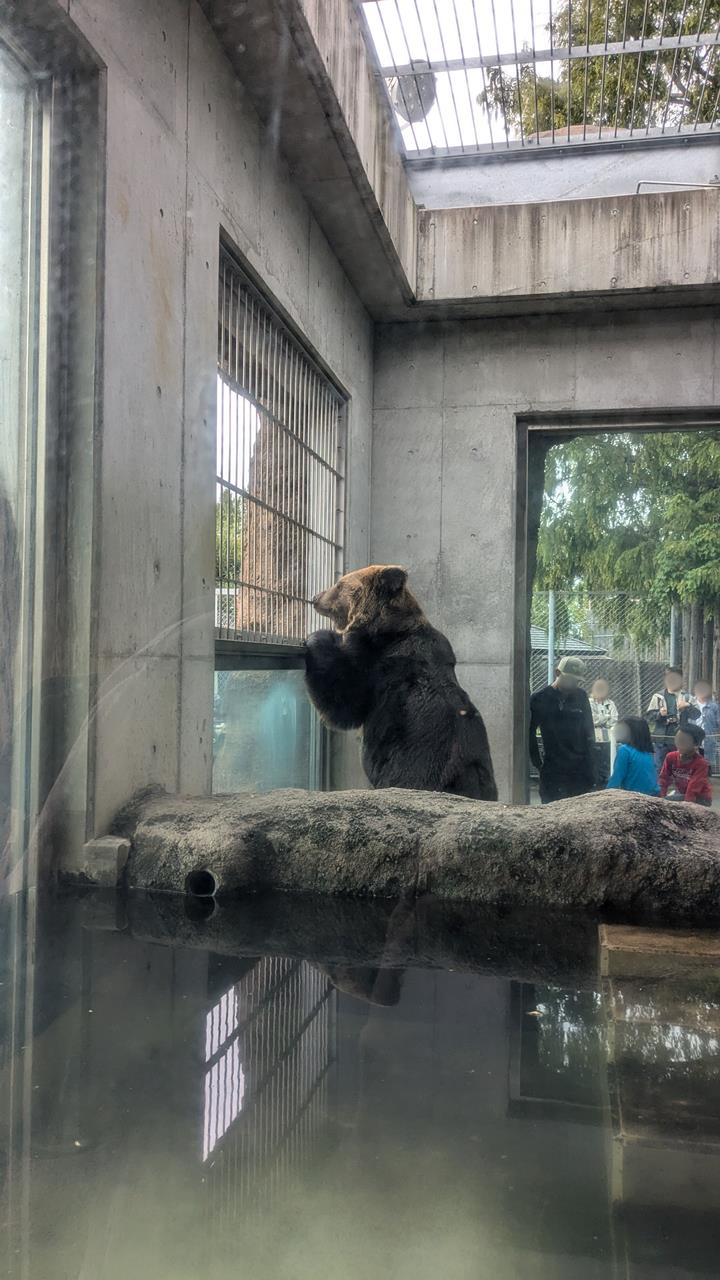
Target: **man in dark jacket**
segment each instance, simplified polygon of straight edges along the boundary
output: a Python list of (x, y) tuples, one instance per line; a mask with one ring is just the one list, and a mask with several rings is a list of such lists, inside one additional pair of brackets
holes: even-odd
[[(580, 686), (585, 673), (585, 666), (579, 658), (567, 656), (560, 660), (553, 683), (531, 697), (530, 756), (540, 773), (540, 799), (543, 804), (592, 791), (595, 785), (594, 725), (588, 697)], [(539, 729), (542, 746), (542, 755), (537, 735)]]

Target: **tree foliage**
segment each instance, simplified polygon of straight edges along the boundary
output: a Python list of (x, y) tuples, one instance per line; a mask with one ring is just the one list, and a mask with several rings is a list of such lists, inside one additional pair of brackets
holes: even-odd
[(716, 613), (720, 599), (720, 430), (639, 434), (625, 433), (581, 436), (550, 449), (546, 461), (545, 495), (538, 547), (536, 586), (543, 589), (576, 587), (582, 592), (625, 592), (629, 597), (628, 629), (638, 643), (647, 643), (667, 634), (671, 604), (702, 604), (707, 613)]
[(243, 498), (227, 489), (223, 489), (216, 503), (216, 547), (215, 570), (216, 581), (219, 585), (232, 586), (240, 574), (243, 556)]
[[(517, 76), (495, 67), (486, 72), (486, 89), (479, 100), (504, 116), (508, 126), (527, 138), (551, 130), (561, 131), (569, 126), (591, 125), (613, 130), (695, 127), (710, 124), (717, 114), (720, 85), (720, 61), (713, 46), (702, 45), (691, 48), (658, 50), (567, 60), (553, 64), (553, 75), (536, 78), (532, 64), (519, 65)], [(632, 41), (716, 33), (720, 25), (720, 0), (580, 0), (561, 0), (553, 10), (552, 26), (547, 25), (548, 47), (587, 46)]]

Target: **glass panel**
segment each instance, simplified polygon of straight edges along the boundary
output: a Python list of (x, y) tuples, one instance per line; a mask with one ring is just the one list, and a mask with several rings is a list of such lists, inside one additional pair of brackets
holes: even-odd
[(22, 737), (18, 711), (24, 702), (22, 672), (28, 661), (26, 623), (31, 618), (27, 557), (31, 544), (29, 495), (32, 491), (32, 468), (28, 463), (25, 422), (31, 407), (27, 393), (31, 383), (32, 334), (30, 289), (32, 244), (30, 232), (32, 126), (35, 100), (30, 77), (0, 43), (0, 196), (0, 886), (8, 882), (22, 846), (22, 813), (26, 779), (21, 776)]
[(319, 787), (319, 720), (308, 700), (302, 670), (248, 670), (215, 673), (213, 790), (218, 792), (264, 791), (288, 787), (310, 789)]

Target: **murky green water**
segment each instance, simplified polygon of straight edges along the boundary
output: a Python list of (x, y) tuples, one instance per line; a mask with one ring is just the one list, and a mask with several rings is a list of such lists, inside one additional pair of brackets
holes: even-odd
[(26, 1280), (230, 1280), (544, 1280), (718, 1276), (720, 1206), (720, 985), (711, 967), (683, 977), (676, 962), (661, 958), (652, 976), (600, 978), (594, 925), (479, 916), (429, 902), (394, 909), (373, 904), (264, 902), (189, 920), (181, 903), (136, 898), (126, 905), (91, 896), (47, 905), (39, 911), (33, 962), (26, 973), (20, 961), (26, 947), (20, 904), (5, 904), (2, 915), (0, 1134), (0, 1273)]

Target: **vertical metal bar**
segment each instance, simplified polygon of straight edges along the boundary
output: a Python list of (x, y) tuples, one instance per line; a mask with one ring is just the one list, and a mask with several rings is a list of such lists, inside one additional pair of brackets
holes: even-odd
[(588, 91), (590, 35), (591, 21), (591, 0), (587, 0), (586, 15), (586, 56), (584, 60), (584, 80), (583, 103), (583, 141), (586, 141), (588, 117)]
[(601, 88), (598, 127), (598, 142), (602, 136), (604, 105), (605, 88), (608, 54), (607, 49), (609, 37), (610, 6), (611, 0), (606, 0), (605, 19), (604, 51), (602, 55)]
[(687, 85), (680, 109), (676, 131), (677, 134), (681, 134), (686, 110), (689, 104), (690, 98), (690, 86), (693, 73), (696, 49), (692, 48), (686, 51), (689, 53), (687, 76)]
[[(222, 470), (226, 483), (225, 501), (226, 509), (224, 555), (224, 576), (226, 587), (226, 616), (229, 629), (231, 616), (230, 610), (231, 594), (230, 571), (230, 557), (232, 514), (234, 496), (231, 489), (232, 477), (231, 461), (232, 441), (232, 392), (228, 383), (224, 389), (223, 404), (223, 427), (225, 435), (224, 441)], [(230, 293), (227, 318), (228, 326), (228, 343), (227, 360), (228, 378), (232, 378), (232, 341), (233, 313), (236, 285), (234, 274), (230, 272)]]
[(241, 584), (236, 605), (236, 632), (246, 632), (248, 624), (250, 567), (252, 562), (252, 504), (250, 500), (251, 481), (252, 420), (252, 410), (249, 392), (250, 367), (250, 351), (252, 340), (252, 303), (248, 294), (243, 288), (243, 347), (241, 377), (243, 471), (243, 519)]
[(262, 622), (264, 598), (262, 592), (262, 560), (263, 546), (262, 523), (262, 510), (257, 501), (262, 496), (263, 474), (263, 425), (262, 414), (259, 408), (259, 395), (260, 339), (262, 320), (261, 306), (254, 301), (253, 310), (253, 340), (251, 374), (252, 392), (256, 407), (255, 458), (254, 481), (253, 487), (255, 500), (253, 527), (253, 568), (254, 598), (252, 621), (255, 632), (262, 629)]
[[(304, 589), (305, 570), (304, 563), (304, 539), (305, 535), (303, 525), (311, 520), (312, 515), (307, 503), (307, 496), (303, 491), (303, 505), (297, 509), (298, 526), (294, 530), (296, 551), (292, 589), (295, 632), (299, 634), (303, 633), (303, 608), (301, 601)], [(298, 494), (303, 490), (307, 473), (311, 435), (312, 403), (314, 384), (314, 376), (312, 371), (303, 360), (302, 385), (302, 414), (301, 429), (297, 444), (298, 460)]]
[(301, 517), (298, 501), (300, 481), (307, 435), (307, 423), (310, 373), (306, 359), (301, 355), (300, 362), (300, 417), (299, 432), (293, 440), (293, 501), (292, 514), (293, 522), (290, 528), (292, 556), (288, 581), (288, 591), (291, 601), (291, 633), (296, 638), (301, 630), (298, 614), (299, 581), (302, 533), (299, 526)]
[(567, 79), (567, 141), (570, 142), (571, 138), (571, 125), (572, 103), (571, 97), (573, 61), (571, 56), (572, 52), (572, 0), (568, 0), (568, 56)]
[[(622, 77), (624, 58), (622, 51), (619, 57), (618, 76), (614, 128), (614, 137), (617, 138), (619, 119), (619, 114), (622, 89)], [(625, 0), (622, 45), (624, 50), (627, 38), (627, 22), (628, 16), (629, 0)]]
[[(491, 149), (494, 150), (495, 146), (492, 129), (492, 114), (489, 107), (487, 92), (487, 80), (484, 65), (481, 65), (481, 72), (483, 84), (483, 98), (490, 138)], [(478, 49), (478, 58), (482, 60), (482, 45), (480, 37), (476, 3), (472, 0), (472, 13), (474, 21), (475, 30)], [(417, 9), (417, 0), (415, 0), (416, 7)], [(530, 0), (531, 6), (532, 9), (532, 0)]]
[[(653, 115), (655, 88), (662, 49), (658, 48), (654, 67), (652, 84), (648, 100), (648, 114), (645, 132), (648, 137)], [(661, 45), (664, 35), (664, 29), (668, 0), (664, 0), (659, 37)]]
[(720, 108), (720, 88), (716, 96), (714, 106), (709, 124), (711, 128), (716, 122)]
[[(464, 71), (467, 94), (476, 147), (480, 145), (476, 124), (474, 108), (467, 66), (465, 66)], [(464, 64), (466, 60), (465, 50), (455, 0), (452, 0), (453, 13), (455, 21), (462, 60)]]
[(497, 19), (495, 7), (495, 0), (491, 0), (491, 10), (495, 41), (495, 45), (498, 57), (499, 81), (500, 88), (501, 106), (503, 118), (503, 125), (505, 134), (506, 148), (509, 148), (509, 133), (507, 111), (507, 106), (505, 98), (504, 79), (502, 68), (500, 61), (500, 48), (497, 24)]
[(237, 628), (238, 586), (238, 539), (239, 517), (242, 500), (239, 493), (242, 477), (240, 456), (241, 434), (240, 422), (241, 408), (241, 397), (239, 393), (241, 365), (241, 306), (244, 314), (242, 291), (238, 280), (236, 316), (235, 321), (235, 349), (234, 376), (235, 384), (232, 394), (235, 411), (235, 471), (234, 478), (235, 490), (232, 496), (234, 518), (233, 523), (233, 569), (232, 573), (233, 589), (233, 633)]
[(287, 574), (288, 548), (290, 541), (288, 537), (287, 500), (288, 440), (292, 440), (297, 428), (297, 411), (300, 407), (297, 403), (297, 388), (299, 388), (300, 364), (300, 353), (293, 343), (292, 350), (292, 411), (291, 420), (287, 430), (282, 432), (282, 454), (283, 458), (281, 494), (278, 499), (278, 505), (283, 514), (278, 527), (278, 583), (282, 581), (282, 595), (278, 597), (281, 608), (281, 634), (286, 640), (290, 629), (290, 608), (288, 608), (287, 583), (283, 578), (283, 572)]
[(289, 639), (294, 637), (296, 632), (295, 603), (296, 546), (297, 532), (295, 518), (297, 479), (299, 464), (299, 439), (302, 432), (303, 388), (305, 367), (302, 354), (298, 352), (297, 406), (298, 410), (297, 429), (289, 438), (289, 461), (287, 522), (286, 526), (287, 536), (287, 557), (284, 587), (286, 593), (288, 617), (287, 635)]
[[(708, 50), (708, 60), (702, 88), (698, 101), (693, 127), (693, 132), (697, 131), (704, 99), (711, 72), (714, 68), (718, 58), (717, 46)], [(716, 40), (720, 39), (720, 24), (716, 33)]]
[[(320, 388), (314, 410), (315, 437), (312, 443), (315, 455), (311, 459), (311, 471), (314, 487), (313, 500), (309, 508), (307, 521), (309, 532), (307, 538), (308, 548), (307, 552), (312, 574), (317, 590), (325, 590), (330, 584), (326, 575), (324, 562), (322, 558), (322, 545), (321, 538), (323, 530), (322, 519), (322, 471), (319, 459), (322, 450), (321, 429), (321, 395)], [(322, 621), (320, 626), (327, 625)]]
[[(313, 521), (313, 508), (310, 503), (309, 485), (310, 467), (310, 455), (305, 446), (302, 450), (302, 522), (309, 527)], [(302, 592), (305, 599), (312, 597), (319, 588), (313, 578), (313, 565), (310, 560), (309, 544), (310, 540), (305, 533), (304, 561), (305, 583)], [(304, 629), (306, 633), (314, 629), (311, 622), (309, 608), (305, 602), (302, 606), (302, 617), (304, 617)]]
[(535, 133), (537, 145), (540, 146), (540, 131), (538, 97), (537, 70), (535, 34), (535, 28), (534, 5), (533, 0), (529, 0), (529, 7), (531, 26), (531, 45), (533, 89), (534, 97), (535, 125)]
[[(407, 103), (401, 77), (398, 71), (397, 63), (393, 47), (387, 32), (382, 6), (378, 3), (376, 11), (383, 29), (383, 33), (387, 44), (399, 93), (402, 99), (406, 113), (406, 119), (411, 131), (415, 151), (420, 150), (414, 126)], [(408, 48), (408, 61), (410, 61), (409, 52)]]
[[(303, 457), (303, 495), (304, 499), (303, 514), (303, 523), (308, 529), (313, 527), (315, 518), (313, 498), (313, 461), (311, 452), (312, 444), (312, 434), (309, 428), (304, 442)], [(303, 591), (302, 583), (300, 589), (303, 595), (309, 596), (322, 589), (322, 584), (318, 581), (312, 556), (312, 537), (303, 529), (303, 558), (306, 564), (304, 572), (307, 577), (307, 582)], [(305, 605), (302, 605), (305, 621), (305, 628), (311, 629)]]
[[(428, 64), (430, 63), (430, 57), (424, 25), (421, 18), (418, 6), (418, 0), (414, 0), (414, 4), (417, 21), (424, 47), (425, 59)], [(438, 117), (443, 135), (445, 148), (449, 146), (443, 115), (438, 105)], [(436, 149), (428, 130), (428, 134), (431, 150), (434, 155)]]
[[(319, 432), (317, 419), (313, 405), (313, 411), (308, 417), (307, 443), (308, 449), (313, 450), (308, 455), (311, 479), (310, 501), (307, 518), (307, 524), (314, 532), (318, 527), (320, 500), (319, 473), (317, 456), (319, 451)], [(319, 589), (324, 589), (325, 584), (319, 581)], [(316, 573), (318, 567), (316, 562)]]
[[(273, 339), (275, 331), (275, 325), (271, 316), (266, 314), (265, 366), (264, 385), (265, 411), (267, 423), (266, 488), (266, 501), (271, 508), (275, 506), (273, 483), (273, 462), (275, 453), (274, 440), (277, 428), (272, 415), (272, 380)], [(266, 538), (266, 577), (264, 585), (267, 589), (266, 602), (266, 621), (268, 637), (273, 635), (273, 618), (277, 588), (277, 584), (273, 576), (273, 542), (270, 537), (276, 518), (271, 516), (268, 525), (268, 534)]]
[[(220, 628), (228, 627), (228, 617), (224, 610), (224, 568), (223, 561), (225, 508), (226, 502), (224, 480), (224, 432), (226, 393), (224, 381), (221, 381), (220, 392), (220, 446), (218, 464), (220, 497), (219, 534), (216, 528), (217, 557), (219, 573)], [(227, 274), (225, 262), (223, 265), (222, 313), (221, 324), (221, 362), (224, 366), (225, 339), (227, 319)]]
[[(707, 0), (704, 0), (699, 14), (698, 23), (696, 34), (696, 42), (690, 51), (690, 58), (688, 72), (688, 92), (679, 118), (677, 130), (678, 134), (682, 131), (686, 110), (690, 102), (690, 85), (695, 69), (697, 56), (701, 47), (700, 40), (700, 35), (702, 34), (707, 4)], [(708, 47), (708, 64), (711, 60), (711, 51)]]
[(554, 76), (554, 61), (553, 57), (554, 43), (554, 29), (552, 9), (552, 0), (548, 0), (549, 22), (550, 48), (550, 88), (551, 110), (551, 142), (555, 143), (555, 115)]
[(555, 591), (551, 589), (548, 594), (548, 610), (547, 673), (548, 685), (553, 684), (555, 677), (555, 647), (556, 639), (555, 635), (556, 623), (556, 598)]
[(250, 340), (248, 306), (248, 296), (244, 291), (243, 300), (243, 343), (242, 366), (242, 417), (243, 423), (242, 432), (243, 454), (243, 491), (245, 495), (242, 508), (243, 532), (241, 571), (241, 586), (239, 594), (239, 609), (236, 603), (236, 629), (245, 630), (246, 626), (248, 568), (250, 560), (248, 529), (250, 506), (247, 495), (249, 491), (251, 435), (250, 404), (247, 393), (248, 381), (248, 345)]
[(328, 586), (330, 582), (326, 557), (326, 543), (322, 540), (326, 535), (327, 511), (327, 478), (324, 462), (326, 451), (325, 395), (320, 387), (316, 409), (318, 425), (318, 453), (321, 460), (318, 465), (320, 487), (318, 512), (315, 526), (320, 536), (317, 540), (317, 546), (323, 580)]
[(637, 64), (630, 119), (630, 135), (632, 136), (635, 125), (635, 116), (639, 83), (642, 66), (643, 53), (642, 48), (645, 38), (649, 0), (645, 0), (643, 16), (640, 35), (641, 35), (641, 48), (637, 55)]
[[(262, 486), (262, 499), (269, 507), (270, 503), (269, 482), (269, 469), (272, 446), (272, 426), (267, 411), (267, 379), (268, 335), (269, 317), (263, 307), (261, 319), (260, 344), (259, 395), (262, 417), (262, 437), (263, 441), (261, 482)], [(269, 511), (263, 510), (263, 531), (261, 551), (262, 577), (261, 583), (263, 604), (262, 617), (262, 634), (268, 639), (271, 630), (270, 615), (271, 602), (269, 553), (274, 517)]]
[[(293, 452), (297, 451), (297, 424), (295, 415), (297, 408), (297, 397), (296, 382), (300, 364), (300, 354), (293, 346), (292, 350), (293, 366), (293, 386), (292, 403), (293, 411), (291, 419), (286, 424), (287, 428), (288, 440), (290, 440), (290, 446)], [(292, 629), (292, 623), (289, 623), (286, 629), (289, 633)], [(286, 572), (290, 570), (290, 566), (286, 566)], [(283, 586), (288, 586), (287, 582)]]
[[(279, 417), (280, 424), (277, 435), (278, 456), (282, 457), (282, 449), (285, 436), (291, 432), (292, 408), (293, 348), (283, 334), (281, 359), (282, 365), (282, 399)], [(284, 615), (284, 601), (282, 593), (283, 569), (281, 548), (283, 535), (282, 522), (280, 520), (275, 550), (276, 580), (278, 587), (276, 630), (278, 637), (285, 636)], [(282, 466), (279, 466), (276, 484), (276, 504), (280, 509), (283, 479)]]
[[(663, 134), (666, 128), (668, 112), (670, 107), (674, 78), (676, 73), (679, 53), (679, 47), (675, 47), (674, 54), (668, 80), (668, 88), (661, 129)], [(682, 37), (682, 32), (687, 12), (688, 0), (684, 0), (683, 8), (678, 31), (678, 37)]]
[[(281, 389), (283, 348), (283, 336), (277, 325), (274, 325), (273, 378), (273, 423), (282, 421), (282, 407), (280, 389)], [(273, 610), (273, 635), (278, 635), (277, 619)], [(278, 426), (274, 424), (274, 431), (278, 431)], [(274, 502), (274, 485), (273, 487), (273, 504)], [(277, 575), (274, 580), (277, 582)]]
[[(330, 545), (333, 541), (332, 520), (332, 497), (333, 477), (331, 469), (331, 424), (328, 410), (329, 406), (329, 400), (326, 393), (323, 397), (324, 452), (325, 466), (325, 535)], [(329, 546), (326, 553), (329, 554)]]
[[(455, 113), (461, 150), (465, 152), (465, 144), (463, 139), (462, 130), (453, 84), (452, 76), (453, 72), (447, 72), (448, 80), (453, 108)], [(437, 10), (437, 0), (432, 0), (441, 45), (443, 60), (447, 62), (447, 55), (443, 33)]]

